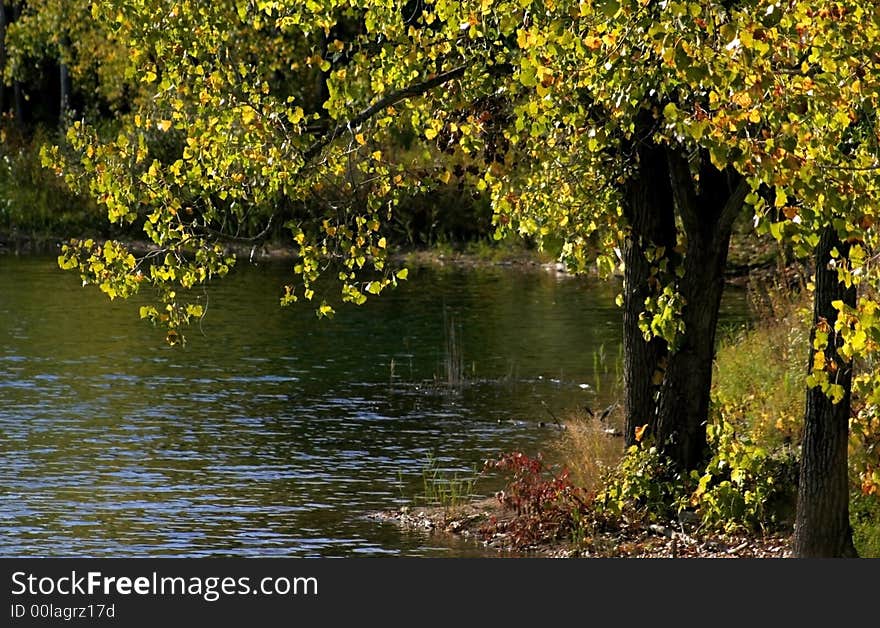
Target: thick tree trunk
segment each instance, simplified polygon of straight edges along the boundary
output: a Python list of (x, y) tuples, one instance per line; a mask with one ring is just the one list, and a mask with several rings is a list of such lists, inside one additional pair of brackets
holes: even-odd
[(624, 270), (623, 303), (624, 309), (624, 377), (625, 441), (628, 447), (636, 442), (635, 429), (643, 425), (653, 425), (656, 414), (656, 396), (668, 352), (667, 343), (662, 339), (645, 340), (639, 326), (640, 316), (644, 310), (646, 298), (654, 294), (663, 278), (656, 267), (645, 255), (648, 250), (663, 246), (668, 256), (672, 256), (676, 238), (674, 206), (665, 149), (645, 140), (635, 150), (638, 174), (626, 184), (624, 199), (624, 213), (630, 228), (630, 233), (623, 246)]
[[(642, 137), (633, 142), (632, 151), (637, 162), (638, 173), (626, 185), (624, 191), (624, 214), (630, 226), (630, 235), (624, 246), (624, 332), (625, 436), (628, 447), (636, 442), (636, 428), (647, 426), (646, 434), (654, 437), (664, 454), (684, 469), (695, 469), (703, 459), (706, 447), (706, 423), (709, 407), (716, 331), (729, 243), (735, 218), (740, 213), (749, 188), (743, 179), (733, 173), (719, 171), (711, 165), (707, 155), (699, 155), (699, 178), (693, 177), (688, 160), (668, 147), (655, 144), (650, 137), (649, 123), (643, 122)], [(685, 332), (677, 347), (670, 348), (664, 340), (657, 338), (645, 342), (639, 323), (648, 296), (656, 295), (664, 286), (675, 283), (685, 303), (682, 313)], [(680, 216), (687, 248), (683, 261), (677, 251), (676, 210)], [(647, 252), (662, 247), (665, 267), (661, 269), (656, 255), (648, 257)]]
[(684, 302), (682, 313), (684, 333), (678, 344), (670, 354), (665, 375), (658, 394), (656, 427), (653, 434), (662, 452), (683, 469), (695, 469), (703, 461), (706, 453), (706, 424), (709, 408), (716, 332), (729, 244), (735, 218), (740, 213), (749, 187), (743, 179), (734, 173), (719, 171), (711, 165), (707, 155), (700, 155), (698, 186), (685, 157), (670, 149), (667, 153), (673, 193), (687, 239), (687, 250), (678, 287)]
[[(849, 503), (847, 449), (852, 373), (851, 364), (843, 361), (837, 352), (840, 343), (833, 331), (838, 312), (831, 304), (838, 299), (851, 306), (856, 306), (856, 291), (855, 286), (848, 288), (838, 281), (837, 271), (829, 265), (832, 250), (837, 249), (843, 259), (848, 255), (849, 245), (840, 241), (835, 229), (828, 225), (824, 230), (815, 251), (816, 270), (814, 300), (814, 338), (817, 325), (829, 326), (830, 330), (828, 347), (824, 351), (826, 360), (837, 370), (830, 376), (844, 389), (844, 397), (836, 404), (817, 387), (807, 391), (794, 544), (794, 554), (799, 557), (855, 557), (857, 553), (853, 544), (849, 516)], [(813, 358), (811, 354), (809, 370), (813, 369)]]
[(716, 330), (724, 284), (724, 272), (731, 233), (729, 228), (716, 233), (705, 233), (689, 240), (687, 254), (679, 289), (685, 303), (682, 313), (685, 332), (680, 344), (670, 358), (658, 398), (658, 419), (655, 437), (663, 452), (685, 469), (694, 469), (703, 461), (706, 451), (706, 425), (709, 409)]

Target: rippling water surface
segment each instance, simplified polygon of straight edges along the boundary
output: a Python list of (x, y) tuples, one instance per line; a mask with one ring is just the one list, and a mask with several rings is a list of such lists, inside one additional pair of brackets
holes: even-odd
[[(620, 311), (612, 304), (618, 286), (501, 269), (413, 271), (403, 286), (359, 308), (343, 307), (332, 321), (319, 321), (307, 305), (281, 309), (277, 300), (288, 269), (284, 264), (245, 266), (207, 290), (208, 313), (201, 326), (189, 330), (185, 349), (165, 347), (161, 333), (137, 318), (138, 301), (111, 303), (48, 258), (0, 256), (0, 526), (0, 556), (321, 556), (376, 555), (456, 556), (480, 553), (477, 547), (445, 543), (365, 518), (368, 513), (410, 502), (423, 491), (423, 472), (429, 464), (466, 477), (486, 458), (514, 447), (533, 454), (545, 446), (553, 431), (540, 425), (583, 405), (608, 402), (619, 363)], [(464, 383), (446, 386), (449, 347), (460, 353)], [(738, 321), (743, 298), (733, 294), (726, 319)]]

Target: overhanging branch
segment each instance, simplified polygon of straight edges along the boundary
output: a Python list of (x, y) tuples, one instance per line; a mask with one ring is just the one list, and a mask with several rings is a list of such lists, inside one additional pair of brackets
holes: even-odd
[(306, 163), (319, 154), (322, 149), (347, 131), (357, 127), (384, 109), (409, 98), (421, 95), (454, 79), (461, 77), (464, 73), (468, 64), (464, 64), (446, 72), (437, 75), (424, 81), (387, 94), (346, 122), (338, 124), (331, 130), (311, 145), (303, 154), (303, 159)]

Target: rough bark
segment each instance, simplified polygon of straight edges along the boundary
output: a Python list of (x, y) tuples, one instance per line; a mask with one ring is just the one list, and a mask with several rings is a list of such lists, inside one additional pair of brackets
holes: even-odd
[[(852, 373), (851, 364), (844, 362), (837, 352), (840, 342), (831, 332), (825, 358), (835, 365), (836, 370), (832, 377), (844, 390), (843, 399), (836, 404), (817, 387), (807, 391), (795, 532), (793, 551), (797, 557), (855, 557), (857, 553), (853, 544), (849, 516), (849, 502), (847, 456), (847, 446), (851, 396)], [(816, 265), (812, 343), (818, 325), (827, 325), (833, 330), (838, 311), (832, 306), (832, 301), (839, 300), (853, 307), (856, 303), (856, 290), (854, 286), (848, 288), (838, 281), (837, 271), (829, 265), (832, 250), (836, 248), (843, 258), (848, 254), (849, 244), (841, 242), (835, 229), (829, 226), (824, 229), (815, 251)], [(812, 354), (809, 361), (809, 371), (813, 368)]]
[(656, 395), (668, 349), (665, 341), (658, 337), (646, 342), (639, 326), (640, 315), (644, 310), (646, 298), (653, 294), (657, 288), (654, 264), (646, 256), (646, 250), (663, 246), (670, 256), (675, 245), (676, 235), (673, 198), (664, 148), (646, 140), (633, 149), (638, 174), (626, 184), (624, 198), (624, 213), (631, 231), (623, 246), (624, 272), (623, 300), (624, 312), (624, 377), (625, 441), (628, 447), (636, 442), (635, 429), (643, 425), (653, 425), (656, 414)]
[[(706, 422), (709, 406), (716, 331), (729, 244), (734, 221), (741, 210), (749, 188), (742, 178), (731, 172), (721, 172), (712, 166), (707, 155), (698, 155), (700, 166), (698, 184), (686, 159), (673, 149), (653, 143), (646, 124), (641, 141), (635, 140), (632, 151), (637, 162), (637, 174), (627, 184), (624, 191), (624, 214), (631, 232), (624, 246), (624, 341), (625, 435), (627, 446), (636, 442), (636, 428), (647, 425), (646, 434), (654, 437), (664, 454), (685, 469), (695, 468), (703, 459), (706, 447)], [(685, 303), (682, 314), (686, 333), (672, 352), (663, 339), (645, 341), (638, 323), (648, 297), (674, 281)], [(666, 267), (661, 272), (645, 253), (656, 246), (664, 248)], [(676, 212), (686, 237), (686, 254), (683, 260), (676, 251), (677, 237)]]
[(706, 421), (708, 416), (716, 330), (723, 287), (725, 267), (730, 236), (728, 231), (707, 237), (696, 238), (688, 242), (688, 249), (680, 291), (685, 303), (682, 314), (685, 332), (680, 344), (670, 358), (659, 396), (656, 439), (665, 453), (686, 469), (695, 469), (704, 457), (706, 445)]
[(706, 453), (706, 424), (709, 408), (717, 323), (724, 284), (724, 273), (734, 220), (741, 210), (749, 187), (742, 178), (730, 172), (721, 172), (714, 168), (705, 155), (700, 156), (699, 188), (692, 175), (689, 164), (683, 156), (670, 149), (668, 155), (673, 194), (687, 240), (687, 250), (678, 284), (680, 294), (684, 301), (682, 316), (685, 332), (670, 356), (658, 397), (655, 439), (663, 453), (684, 469), (695, 469), (703, 460)]

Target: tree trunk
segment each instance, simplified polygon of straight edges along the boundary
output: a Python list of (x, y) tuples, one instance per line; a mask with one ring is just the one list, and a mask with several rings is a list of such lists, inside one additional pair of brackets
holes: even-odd
[(683, 275), (679, 284), (679, 291), (685, 303), (682, 313), (685, 332), (679, 345), (671, 356), (659, 394), (657, 428), (655, 437), (663, 452), (685, 469), (694, 469), (704, 460), (706, 452), (706, 424), (709, 410), (716, 330), (724, 284), (724, 274), (731, 232), (729, 228), (715, 233), (709, 232), (689, 240)]
[(673, 193), (687, 240), (687, 249), (678, 286), (679, 293), (684, 302), (682, 313), (684, 333), (678, 344), (670, 354), (665, 375), (658, 394), (656, 430), (653, 435), (662, 452), (682, 469), (695, 469), (704, 459), (707, 447), (706, 429), (710, 400), (716, 329), (724, 283), (724, 273), (734, 220), (741, 210), (749, 187), (742, 177), (731, 172), (721, 172), (712, 165), (707, 155), (700, 155), (698, 186), (684, 157), (670, 148), (667, 152)]
[[(828, 346), (824, 352), (828, 364), (834, 364), (837, 370), (830, 375), (844, 390), (843, 399), (836, 404), (817, 387), (807, 391), (794, 544), (794, 554), (799, 557), (856, 557), (857, 553), (853, 544), (849, 516), (849, 497), (847, 459), (848, 429), (850, 413), (852, 366), (841, 359), (837, 351), (841, 343), (833, 331), (838, 312), (831, 304), (838, 299), (850, 306), (856, 306), (856, 286), (848, 288), (838, 281), (837, 271), (829, 265), (832, 250), (836, 248), (842, 258), (847, 258), (850, 244), (841, 242), (835, 229), (826, 225), (815, 251), (816, 268), (812, 341), (815, 336), (817, 325), (828, 325), (830, 329)], [(814, 358), (810, 355), (808, 371), (812, 371)]]
[[(652, 142), (649, 121), (640, 121), (641, 137), (633, 141), (631, 149), (639, 171), (624, 187), (624, 215), (631, 229), (624, 248), (624, 373), (626, 417), (625, 436), (628, 447), (636, 442), (636, 428), (647, 426), (645, 434), (653, 436), (664, 454), (684, 469), (694, 469), (702, 462), (706, 448), (706, 424), (709, 408), (716, 332), (728, 249), (734, 221), (742, 209), (749, 186), (734, 172), (716, 170), (706, 154), (699, 154), (699, 178), (693, 177), (688, 161), (674, 149)], [(685, 302), (682, 313), (685, 331), (677, 346), (670, 348), (662, 338), (645, 341), (638, 323), (647, 298), (673, 282)], [(678, 232), (674, 212), (679, 214), (688, 245), (683, 261), (676, 249)], [(656, 257), (652, 261), (646, 253), (662, 246), (664, 269)]]
[(673, 198), (664, 148), (648, 140), (639, 143), (634, 153), (637, 160), (638, 174), (625, 185), (624, 202), (624, 213), (631, 231), (623, 246), (624, 272), (623, 300), (624, 312), (624, 396), (625, 424), (624, 433), (626, 445), (630, 446), (636, 443), (635, 429), (644, 425), (653, 425), (656, 413), (656, 396), (668, 350), (666, 341), (658, 337), (646, 342), (639, 326), (640, 316), (644, 310), (646, 298), (654, 294), (659, 286), (657, 265), (647, 258), (646, 251), (662, 246), (671, 258), (676, 236)]

